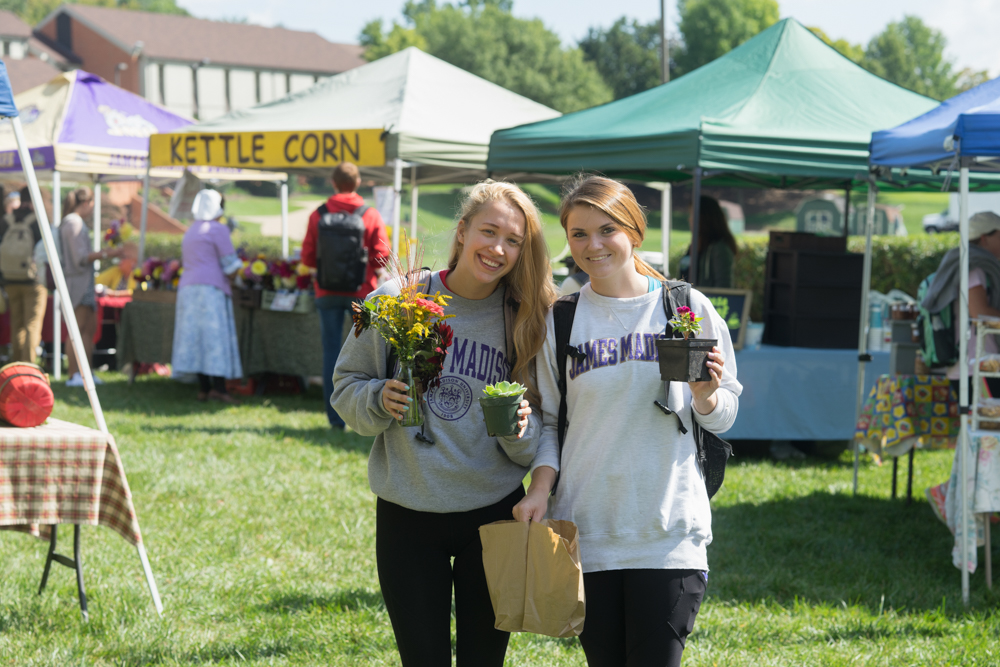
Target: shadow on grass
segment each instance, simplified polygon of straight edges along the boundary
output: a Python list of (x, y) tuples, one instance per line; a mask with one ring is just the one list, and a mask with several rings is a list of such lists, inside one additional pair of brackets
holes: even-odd
[(353, 433), (343, 433), (326, 427), (310, 429), (294, 428), (280, 426), (235, 428), (225, 427), (171, 425), (150, 425), (142, 427), (144, 431), (152, 431), (187, 434), (194, 433), (229, 436), (240, 433), (244, 433), (269, 437), (278, 440), (285, 438), (297, 439), (313, 445), (328, 447), (367, 454), (371, 448), (374, 439)]
[(328, 595), (317, 595), (310, 593), (297, 592), (284, 594), (274, 597), (265, 604), (259, 606), (258, 610), (269, 613), (284, 614), (296, 614), (317, 609), (333, 611), (353, 611), (373, 609), (380, 611), (384, 609), (384, 601), (381, 593), (368, 590), (355, 588), (341, 591)]
[[(903, 501), (857, 496), (818, 493), (757, 504), (720, 505), (713, 508), (713, 543), (708, 550), (711, 569), (709, 594), (718, 599), (753, 603), (768, 599), (784, 606), (800, 601), (857, 604), (877, 613), (879, 609), (938, 609), (945, 600), (948, 612), (963, 613), (960, 597), (960, 572), (951, 565), (952, 536), (923, 501), (906, 506)], [(972, 580), (973, 604), (980, 607), (995, 605), (999, 597), (986, 589), (981, 567)]]
[[(197, 385), (186, 384), (159, 377), (140, 378), (131, 386), (123, 376), (112, 376), (106, 383), (98, 387), (98, 396), (105, 408), (117, 412), (137, 414), (176, 415), (209, 414), (232, 409), (234, 407), (215, 401), (200, 402), (196, 400)], [(323, 409), (322, 388), (311, 386), (302, 394), (267, 394), (263, 396), (239, 396), (243, 408), (268, 407), (281, 412), (307, 411), (321, 413)], [(89, 399), (81, 388), (68, 388), (62, 383), (52, 385), (57, 401), (77, 407), (89, 407)]]

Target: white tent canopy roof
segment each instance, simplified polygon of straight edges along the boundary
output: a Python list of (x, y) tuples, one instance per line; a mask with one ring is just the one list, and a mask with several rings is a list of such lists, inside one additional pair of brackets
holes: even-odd
[(404, 50), (320, 82), (309, 89), (254, 108), (232, 112), (223, 117), (183, 128), (178, 132), (243, 132), (360, 129), (383, 128), (386, 132), (386, 169), (364, 169), (367, 173), (391, 180), (391, 161), (396, 158), (418, 165), (417, 182), (440, 181), (461, 176), (461, 180), (484, 176), (489, 140), (495, 130), (557, 117), (558, 112), (472, 74), (411, 46)]

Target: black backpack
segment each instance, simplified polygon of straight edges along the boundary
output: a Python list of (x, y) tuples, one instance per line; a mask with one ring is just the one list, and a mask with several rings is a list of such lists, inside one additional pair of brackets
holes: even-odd
[[(568, 356), (578, 360), (586, 357), (582, 350), (569, 344), (579, 293), (559, 297), (553, 307), (554, 330), (557, 365), (559, 370), (558, 385), (560, 393), (560, 402), (557, 425), (559, 454), (560, 462), (568, 421), (566, 366)], [(726, 464), (732, 453), (731, 445), (713, 433), (702, 428), (696, 419), (692, 419), (699, 464), (702, 470), (709, 499), (713, 497), (724, 482)], [(669, 322), (678, 306), (689, 306), (690, 284), (683, 282), (667, 281), (663, 290), (663, 306)], [(679, 416), (667, 409), (670, 382), (664, 382), (665, 401), (653, 400), (654, 405), (665, 414), (676, 416), (680, 433), (686, 434), (687, 430)], [(672, 338), (674, 333), (668, 323), (664, 333), (665, 337)], [(551, 492), (555, 494), (558, 483), (558, 476)]]
[(365, 244), (365, 225), (363, 217), (370, 207), (363, 205), (351, 212), (330, 212), (325, 203), (318, 208), (319, 218), (317, 243), (316, 247), (317, 283), (320, 288), (325, 290), (350, 293), (357, 292), (363, 285), (367, 271), (369, 256), (368, 249)]

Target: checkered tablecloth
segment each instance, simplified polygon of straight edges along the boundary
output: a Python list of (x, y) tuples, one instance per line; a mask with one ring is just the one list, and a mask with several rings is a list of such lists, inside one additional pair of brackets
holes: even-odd
[(938, 376), (896, 375), (883, 375), (877, 381), (863, 407), (857, 423), (855, 436), (877, 459), (882, 456), (899, 456), (914, 447), (933, 449), (954, 448), (959, 429), (958, 401), (947, 378)]
[(32, 428), (0, 427), (0, 528), (24, 531), (48, 539), (49, 526), (57, 524), (102, 525), (114, 530), (135, 547), (142, 543), (140, 530), (127, 481), (114, 438), (97, 430), (50, 418), (44, 425)]

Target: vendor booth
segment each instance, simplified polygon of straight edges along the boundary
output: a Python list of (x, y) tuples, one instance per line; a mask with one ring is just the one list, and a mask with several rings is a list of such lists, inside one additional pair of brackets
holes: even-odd
[[(975, 344), (973, 396), (969, 396), (969, 365), (962, 363), (959, 383), (960, 433), (951, 479), (946, 486), (945, 519), (957, 536), (952, 560), (961, 571), (963, 602), (969, 603), (969, 574), (976, 569), (976, 539), (985, 541), (987, 582), (991, 584), (989, 526), (988, 514), (1000, 510), (1000, 469), (992, 464), (998, 444), (996, 433), (997, 423), (988, 420), (990, 405), (980, 397), (979, 382), (981, 376), (996, 375), (981, 363), (984, 335), (989, 335), (988, 322), (979, 322), (975, 341), (970, 341), (970, 326), (967, 296), (969, 292), (969, 217), (978, 211), (969, 211), (970, 178), (974, 174), (993, 174), (1000, 171), (1000, 79), (995, 79), (948, 100), (932, 110), (895, 128), (873, 133), (871, 141), (871, 165), (881, 180), (907, 184), (912, 168), (930, 168), (948, 175), (946, 187), (951, 184), (951, 171), (959, 171), (960, 280), (957, 292), (959, 307), (959, 360), (967, 359), (970, 344)], [(981, 183), (978, 188), (996, 187), (991, 183)], [(933, 503), (936, 488), (930, 490)]]
[[(718, 59), (667, 84), (615, 102), (555, 119), (496, 132), (491, 139), (488, 167), (495, 174), (529, 171), (557, 174), (588, 170), (627, 180), (668, 182), (693, 181), (692, 240), (697, 241), (701, 185), (850, 190), (868, 187), (868, 144), (872, 133), (934, 108), (937, 102), (887, 82), (846, 59), (794, 19), (785, 19)], [(865, 337), (857, 315), (865, 312), (870, 269), (870, 243), (864, 259), (827, 248), (809, 249), (790, 239), (779, 248), (772, 239), (768, 273), (789, 298), (769, 298), (765, 339), (782, 345), (740, 350), (736, 358), (743, 390), (740, 413), (728, 436), (735, 439), (851, 439), (857, 414), (857, 397), (873, 385), (858, 357), (868, 360), (867, 349), (848, 350)], [(838, 294), (838, 319), (824, 326), (821, 319), (830, 313), (805, 313), (805, 306), (830, 303), (817, 289)], [(841, 268), (809, 275), (809, 258), (816, 255)], [(887, 370), (888, 355), (875, 354), (872, 361)], [(874, 190), (870, 190), (867, 220), (873, 219)], [(697, 269), (697, 246), (692, 242), (691, 268)], [(835, 345), (821, 338), (836, 329)], [(664, 257), (668, 257), (668, 233), (664, 230)], [(823, 373), (821, 382), (804, 367)], [(664, 201), (664, 220), (670, 220), (668, 203)], [(833, 283), (818, 285), (819, 277)]]
[[(472, 182), (486, 176), (486, 159), (491, 134), (497, 129), (557, 117), (559, 113), (412, 47), (320, 82), (309, 89), (263, 105), (183, 128), (174, 134), (156, 134), (150, 137), (151, 167), (187, 167), (204, 166), (271, 169), (329, 177), (331, 170), (343, 160), (358, 164), (363, 176), (394, 185), (396, 197), (392, 222), (394, 250), (399, 239), (400, 199), (405, 167), (409, 170), (413, 211), (417, 210), (418, 184)], [(283, 253), (288, 256), (287, 226), (283, 226)], [(416, 214), (412, 215), (410, 235), (416, 237)], [(287, 207), (287, 188), (282, 188), (283, 210)]]
[[(87, 610), (81, 553), (81, 525), (102, 525), (111, 528), (136, 547), (156, 610), (162, 613), (162, 604), (143, 543), (132, 498), (115, 442), (109, 431), (96, 390), (94, 379), (72, 308), (53, 236), (33, 165), (34, 159), (45, 160), (44, 153), (37, 158), (31, 155), (4, 65), (0, 62), (0, 117), (11, 120), (9, 126), (17, 152), (16, 157), (24, 173), (38, 220), (44, 246), (84, 383), (97, 426), (96, 430), (50, 418), (43, 424), (30, 428), (0, 427), (0, 486), (6, 490), (0, 497), (0, 528), (26, 531), (49, 539), (49, 548), (43, 570), (40, 592), (45, 588), (53, 562), (75, 570), (81, 611), (86, 621)], [(58, 524), (74, 525), (73, 558), (56, 553)]]

